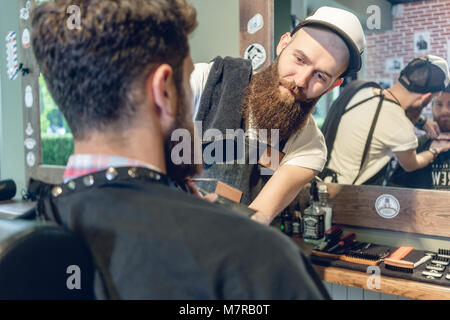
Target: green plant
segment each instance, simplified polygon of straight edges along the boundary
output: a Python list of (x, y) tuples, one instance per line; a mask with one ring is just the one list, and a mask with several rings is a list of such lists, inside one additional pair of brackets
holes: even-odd
[(74, 147), (73, 142), (73, 136), (70, 134), (65, 135), (47, 134), (41, 134), (42, 148), (42, 154), (43, 164), (50, 165), (56, 165), (65, 166), (71, 154), (73, 154)]

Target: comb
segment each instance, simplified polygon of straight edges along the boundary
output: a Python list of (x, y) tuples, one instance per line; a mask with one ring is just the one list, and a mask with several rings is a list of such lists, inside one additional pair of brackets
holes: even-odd
[(445, 266), (435, 265), (427, 265), (426, 268), (428, 270), (434, 270), (438, 272), (443, 272), (445, 270)]
[(433, 264), (447, 266), (449, 265), (449, 261), (450, 259), (439, 257), (437, 257), (430, 262)]
[(439, 249), (438, 252), (438, 257), (449, 259), (450, 259), (450, 250), (443, 249)]
[(443, 274), (441, 273), (436, 272), (438, 271), (424, 271), (423, 270), (422, 275), (425, 276), (430, 279), (441, 278)]
[(215, 193), (218, 195), (237, 203), (240, 203), (242, 196), (243, 193), (239, 190), (231, 186), (220, 181), (218, 181), (216, 187)]

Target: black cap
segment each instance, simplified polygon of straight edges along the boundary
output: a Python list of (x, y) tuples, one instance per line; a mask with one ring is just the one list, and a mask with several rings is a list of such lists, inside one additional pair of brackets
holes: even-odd
[(445, 60), (439, 57), (429, 55), (422, 57), (413, 59), (401, 72), (399, 79), (399, 82), (407, 89), (411, 92), (418, 93), (433, 93), (443, 91), (448, 83), (448, 67)]

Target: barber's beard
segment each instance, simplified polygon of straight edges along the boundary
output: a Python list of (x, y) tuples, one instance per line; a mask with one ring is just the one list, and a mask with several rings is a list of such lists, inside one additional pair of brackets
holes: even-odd
[[(164, 149), (165, 153), (165, 158), (167, 171), (167, 175), (175, 182), (180, 185), (183, 185), (186, 179), (200, 174), (203, 168), (201, 164), (195, 164), (194, 159), (195, 151), (195, 147), (200, 144), (195, 144), (194, 142), (196, 138), (193, 122), (190, 115), (187, 111), (189, 107), (187, 102), (183, 95), (180, 93), (177, 109), (177, 113), (174, 125), (171, 131), (165, 141)], [(182, 143), (179, 141), (171, 141), (172, 132), (177, 129), (184, 129), (188, 130), (190, 138), (190, 153), (189, 157), (190, 159), (189, 163), (174, 164), (172, 160), (172, 151), (177, 144)], [(180, 158), (185, 155), (180, 154)]]
[[(279, 134), (280, 142), (286, 142), (290, 136), (297, 132), (301, 131), (306, 124), (309, 116), (313, 111), (314, 106), (320, 98), (320, 96), (312, 99), (307, 99), (306, 94), (296, 86), (294, 82), (288, 82), (280, 78), (278, 74), (278, 59), (266, 69), (254, 75), (246, 90), (243, 102), (243, 114), (247, 122), (251, 116), (253, 129), (264, 129), (268, 130), (269, 144), (276, 144), (276, 141), (270, 141), (270, 129), (279, 129)], [(288, 93), (281, 93), (279, 87), (281, 85), (294, 92), (295, 96)], [(300, 101), (296, 101), (295, 97), (300, 97)]]

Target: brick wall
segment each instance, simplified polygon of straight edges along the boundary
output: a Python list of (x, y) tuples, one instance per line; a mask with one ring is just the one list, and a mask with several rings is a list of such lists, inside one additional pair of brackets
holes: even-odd
[[(450, 46), (450, 0), (429, 0), (397, 5), (397, 9), (402, 14), (393, 18), (393, 30), (385, 32), (367, 35), (367, 45), (365, 61), (366, 69), (366, 80), (371, 80), (395, 83), (398, 78), (400, 70), (408, 64), (413, 58), (422, 56), (428, 54), (436, 55), (446, 59), (450, 62), (447, 46)], [(429, 41), (427, 51), (415, 52), (415, 33), (429, 33)], [(397, 69), (392, 69), (392, 59), (402, 60), (402, 65)], [(424, 113), (428, 116), (432, 112), (429, 106)], [(385, 67), (388, 62), (388, 68)]]
[[(366, 79), (370, 80), (385, 79), (390, 79), (395, 82), (400, 72), (396, 70), (386, 72), (385, 61), (389, 59), (398, 58), (403, 58), (403, 67), (414, 58), (427, 54), (437, 55), (450, 60), (447, 56), (447, 41), (450, 41), (450, 0), (433, 0), (431, 1), (421, 1), (398, 5), (403, 12), (402, 16), (393, 19), (393, 30), (381, 33), (367, 35), (366, 67)], [(428, 50), (423, 52), (415, 52), (414, 44), (415, 46), (414, 35), (419, 32), (429, 32), (430, 40)]]

